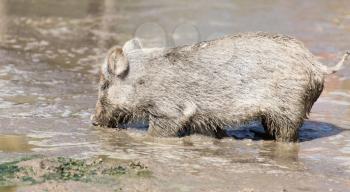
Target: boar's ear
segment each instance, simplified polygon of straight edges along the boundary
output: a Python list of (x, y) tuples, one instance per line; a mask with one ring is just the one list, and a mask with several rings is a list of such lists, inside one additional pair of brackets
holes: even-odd
[(110, 74), (115, 75), (119, 77), (124, 77), (129, 68), (129, 64), (127, 58), (124, 54), (122, 49), (119, 47), (115, 47), (108, 53), (107, 60), (107, 70), (108, 74)]
[(140, 39), (136, 38), (135, 38), (133, 39), (132, 39), (126, 42), (123, 47), (123, 51), (126, 53), (128, 53), (130, 51), (138, 49), (142, 49), (142, 45)]

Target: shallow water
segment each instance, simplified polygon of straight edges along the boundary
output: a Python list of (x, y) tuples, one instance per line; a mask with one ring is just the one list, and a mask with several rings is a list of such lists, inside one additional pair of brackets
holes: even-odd
[(123, 183), (125, 190), (158, 191), (345, 191), (350, 188), (350, 91), (349, 66), (327, 79), (325, 90), (313, 108), (310, 120), (306, 121), (301, 130), (300, 138), (301, 142), (297, 144), (284, 144), (263, 140), (258, 133), (262, 131), (261, 125), (255, 123), (228, 132), (234, 137), (220, 140), (199, 136), (166, 139), (148, 137), (144, 128), (121, 130), (108, 129), (91, 126), (89, 119), (97, 97), (98, 67), (107, 49), (113, 45), (120, 45), (135, 35), (148, 39), (145, 46), (174, 46), (213, 38), (226, 34), (244, 31), (268, 31), (289, 34), (303, 41), (307, 47), (327, 65), (333, 65), (344, 51), (349, 48), (350, 36), (350, 4), (345, 0), (278, 1), (274, 0), (254, 1), (230, 0), (208, 1), (148, 1), (142, 0), (130, 1), (94, 0), (72, 1), (50, 1), (0, 0), (0, 163), (29, 155), (42, 154), (48, 156), (66, 156), (80, 158), (99, 156), (122, 159), (138, 160), (148, 165), (154, 173), (154, 177), (141, 183), (127, 180)]
[(27, 152), (31, 152), (35, 147), (36, 146), (30, 143), (34, 141), (33, 138), (30, 138), (25, 135), (0, 135), (0, 152), (22, 152), (20, 153)]

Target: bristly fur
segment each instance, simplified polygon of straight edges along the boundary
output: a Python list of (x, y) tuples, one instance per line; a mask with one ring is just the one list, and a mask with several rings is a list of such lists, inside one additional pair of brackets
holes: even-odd
[[(101, 125), (114, 127), (131, 121), (142, 120), (149, 121), (149, 134), (156, 136), (177, 136), (185, 131), (220, 137), (224, 135), (223, 128), (234, 124), (241, 124), (254, 120), (261, 120), (267, 134), (279, 141), (298, 141), (298, 130), (309, 113), (314, 103), (318, 98), (323, 90), (324, 78), (329, 73), (329, 69), (318, 62), (314, 56), (298, 41), (291, 37), (283, 35), (258, 32), (259, 33), (244, 33), (228, 36), (215, 40), (203, 42), (192, 45), (166, 49), (142, 49), (135, 39), (127, 42), (124, 48), (110, 53), (116, 52), (121, 54), (116, 59), (124, 62), (105, 63), (104, 66), (118, 70), (118, 63), (122, 63), (127, 70), (123, 79), (110, 73), (102, 74), (100, 91), (95, 114), (97, 122)], [(107, 87), (103, 86), (105, 81), (109, 82)]]

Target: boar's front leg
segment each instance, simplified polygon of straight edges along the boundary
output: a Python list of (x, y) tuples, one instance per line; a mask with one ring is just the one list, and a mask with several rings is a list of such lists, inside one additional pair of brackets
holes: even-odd
[[(184, 105), (176, 106), (170, 106), (172, 105), (165, 107), (163, 105), (163, 109), (164, 110), (160, 109), (154, 111), (162, 111), (164, 112), (160, 114), (158, 113), (152, 113), (149, 117), (149, 128), (148, 133), (152, 136), (173, 137), (177, 136), (181, 136), (181, 131), (183, 131), (190, 120), (195, 114), (197, 111), (197, 105), (190, 101), (186, 101), (182, 104)], [(181, 109), (181, 113), (177, 110), (172, 110), (175, 109)], [(152, 115), (155, 114), (157, 115)]]
[(184, 119), (184, 118), (173, 119), (164, 117), (156, 117), (150, 116), (149, 121), (149, 127), (148, 131), (149, 135), (153, 136), (166, 137), (175, 137), (180, 136), (180, 137), (189, 135), (193, 134), (197, 134), (204, 135), (217, 138), (220, 139), (228, 136), (224, 129), (220, 127), (211, 127), (211, 129), (207, 129), (202, 127), (198, 129), (198, 128), (191, 127), (190, 122), (191, 121), (185, 120)]
[(148, 134), (152, 136), (161, 137), (174, 137), (178, 136), (179, 131), (183, 128), (182, 127), (180, 120), (171, 119), (171, 118), (162, 117), (158, 117), (150, 116), (149, 119), (149, 125)]
[(211, 128), (210, 129), (201, 127), (202, 128), (198, 128), (200, 129), (194, 127), (188, 126), (184, 128), (182, 134), (181, 132), (181, 136), (184, 136), (193, 134), (197, 134), (204, 135), (209, 137), (213, 137), (219, 139), (221, 139), (225, 137), (228, 137), (228, 135), (225, 130), (221, 127), (217, 126), (211, 126)]
[(298, 140), (298, 132), (300, 127), (302, 123), (302, 117), (298, 118), (299, 117), (291, 118), (292, 117), (275, 116), (271, 115), (267, 116), (267, 115), (262, 117), (262, 123), (266, 133), (269, 137), (276, 140), (276, 141), (287, 142), (297, 142)]

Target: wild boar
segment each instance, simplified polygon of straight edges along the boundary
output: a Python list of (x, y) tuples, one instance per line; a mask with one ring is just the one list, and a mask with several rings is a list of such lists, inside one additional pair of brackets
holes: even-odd
[(225, 134), (224, 128), (231, 125), (244, 123), (254, 120), (260, 120), (268, 135), (278, 141), (289, 142), (298, 142), (298, 131), (324, 87), (324, 80), (326, 76), (339, 70), (350, 53), (346, 53), (338, 64), (333, 67), (329, 68), (321, 64), (312, 53), (306, 49), (300, 41), (285, 35), (258, 32), (256, 33), (242, 33), (224, 37), (216, 40), (206, 41), (191, 45), (172, 48), (162, 48), (142, 49), (139, 40), (133, 39), (127, 42), (122, 48), (116, 47), (110, 50), (101, 69), (99, 94), (95, 114), (92, 118), (94, 125), (117, 127), (122, 124), (134, 121), (145, 120), (149, 122), (148, 133), (153, 136), (177, 136), (185, 130), (196, 133), (221, 137)]

